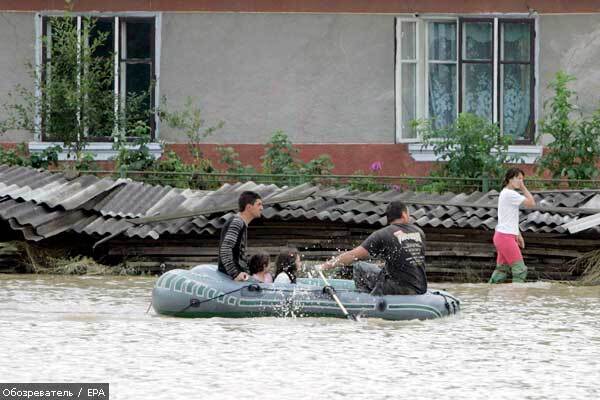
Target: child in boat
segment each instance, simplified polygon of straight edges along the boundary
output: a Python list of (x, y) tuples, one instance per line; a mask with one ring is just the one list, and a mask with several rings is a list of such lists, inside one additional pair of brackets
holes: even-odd
[[(488, 283), (499, 283), (504, 282), (507, 278), (509, 273), (512, 273), (512, 282), (524, 282), (527, 275), (527, 268), (524, 262), (520, 248), (524, 248), (525, 244), (519, 229), (519, 206), (531, 207), (535, 206), (535, 200), (524, 184), (524, 175), (523, 171), (517, 168), (511, 168), (506, 173), (503, 184), (503, 189), (500, 193), (498, 203), (498, 221), (493, 239), (497, 252), (497, 258), (496, 267)], [(518, 188), (522, 194), (516, 191)]]
[(273, 283), (289, 283), (296, 284), (297, 273), (300, 268), (301, 264), (300, 259), (300, 255), (297, 249), (290, 248), (283, 251), (277, 256), (276, 263), (276, 277)]
[(269, 255), (263, 251), (259, 253), (254, 255), (250, 259), (248, 265), (251, 277), (263, 283), (273, 283), (273, 277), (269, 271)]

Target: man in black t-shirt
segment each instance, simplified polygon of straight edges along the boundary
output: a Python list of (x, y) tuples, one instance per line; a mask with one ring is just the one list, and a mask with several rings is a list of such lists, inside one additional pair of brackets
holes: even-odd
[[(387, 207), (386, 214), (389, 225), (374, 232), (358, 247), (328, 261), (321, 266), (324, 270), (353, 263), (353, 272), (356, 285), (359, 290), (368, 291), (375, 295), (393, 295), (424, 294), (427, 290), (427, 281), (425, 269), (425, 235), (423, 231), (413, 224), (409, 224), (409, 215), (408, 208), (400, 201), (393, 201)], [(356, 261), (370, 257), (383, 259), (385, 264), (382, 269), (374, 264)]]

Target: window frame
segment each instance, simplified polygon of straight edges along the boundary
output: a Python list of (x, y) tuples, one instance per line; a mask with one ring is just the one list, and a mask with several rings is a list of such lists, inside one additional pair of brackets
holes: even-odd
[[(119, 26), (119, 50), (117, 60), (118, 64), (119, 86), (117, 94), (122, 93), (126, 90), (127, 81), (126, 76), (126, 69), (128, 65), (135, 64), (150, 64), (150, 74), (151, 82), (156, 79), (155, 69), (156, 65), (155, 57), (156, 51), (156, 25), (151, 23), (155, 20), (150, 17), (136, 17), (127, 16), (123, 17), (115, 17)], [(150, 42), (150, 58), (129, 58), (126, 54), (123, 58), (123, 53), (127, 53), (127, 22), (139, 23), (150, 22), (152, 39)], [(156, 122), (156, 118), (150, 118), (148, 122), (151, 131), (151, 135), (154, 140)], [(156, 101), (156, 93), (150, 92), (150, 108), (156, 110), (157, 106)], [(121, 97), (122, 103), (118, 107), (125, 107), (125, 98)]]
[[(76, 18), (78, 29), (81, 29), (82, 18), (89, 17), (101, 20), (112, 20), (114, 41), (113, 50), (116, 55), (114, 62), (114, 77), (113, 89), (116, 96), (120, 93), (122, 81), (120, 64), (122, 46), (127, 44), (126, 38), (122, 45), (121, 37), (121, 25), (133, 20), (151, 22), (152, 37), (150, 41), (150, 49), (151, 79), (154, 85), (150, 98), (150, 107), (153, 116), (148, 120), (151, 131), (151, 139), (153, 143), (157, 143), (160, 136), (160, 120), (158, 114), (158, 104), (156, 99), (160, 98), (160, 57), (162, 12), (132, 12), (110, 13), (90, 12), (92, 13), (73, 13), (71, 17)], [(35, 44), (35, 68), (36, 74), (42, 80), (46, 79), (44, 66), (47, 58), (47, 50), (43, 43), (42, 38), (47, 32), (47, 21), (53, 17), (61, 17), (66, 16), (61, 12), (43, 12), (35, 14), (35, 29), (36, 33)], [(44, 130), (44, 122), (41, 117), (41, 101), (37, 101), (36, 108), (34, 142), (51, 145), (57, 143), (49, 141)], [(93, 136), (91, 143), (98, 143), (98, 148), (105, 153), (110, 153), (110, 149), (106, 151), (101, 143), (112, 146), (116, 133), (116, 123), (112, 133), (102, 136)], [(37, 99), (42, 99), (41, 89), (36, 86), (35, 91)], [(119, 110), (118, 98), (115, 98), (114, 111), (115, 115)], [(33, 143), (34, 148), (40, 147), (37, 143)], [(130, 60), (135, 62), (139, 60)]]
[[(416, 69), (415, 74), (415, 94), (416, 118), (420, 118), (423, 112), (420, 89), (423, 84), (422, 69), (423, 71), (422, 62), (423, 63), (421, 39), (422, 20), (416, 17), (399, 17), (395, 19), (396, 43), (396, 57), (395, 80), (397, 88), (395, 92), (396, 100), (396, 140), (397, 143), (412, 143), (421, 141), (418, 135), (414, 138), (402, 137), (403, 111), (401, 106), (402, 102), (402, 66), (407, 63), (414, 64)], [(402, 23), (407, 23), (410, 22), (415, 22), (415, 60), (404, 60), (402, 56)]]
[[(417, 118), (430, 118), (428, 93), (429, 87), (429, 69), (431, 62), (429, 58), (429, 23), (455, 21), (457, 34), (456, 57), (457, 72), (456, 81), (457, 114), (463, 111), (463, 102), (464, 92), (462, 88), (464, 78), (462, 71), (464, 63), (462, 49), (463, 22), (492, 22), (493, 29), (492, 36), (492, 67), (493, 73), (492, 92), (492, 121), (501, 127), (503, 118), (501, 114), (502, 108), (501, 65), (508, 64), (525, 64), (530, 65), (530, 129), (525, 133), (526, 138), (522, 140), (515, 140), (514, 145), (534, 147), (537, 130), (536, 117), (538, 113), (538, 91), (536, 75), (539, 73), (536, 54), (539, 49), (539, 44), (537, 39), (538, 21), (537, 16), (531, 17), (524, 14), (487, 15), (480, 15), (450, 15), (400, 16), (396, 16), (396, 88), (396, 130), (395, 138), (396, 143), (421, 143), (420, 137), (414, 138), (403, 137), (401, 115), (401, 92), (402, 88), (400, 58), (401, 45), (400, 26), (401, 21), (417, 21), (417, 69), (422, 68), (417, 74), (418, 78), (417, 85)], [(502, 61), (500, 56), (501, 36), (501, 23), (527, 23), (530, 27), (530, 59), (529, 63), (512, 61), (506, 62)], [(469, 61), (466, 63), (481, 63), (476, 61)]]

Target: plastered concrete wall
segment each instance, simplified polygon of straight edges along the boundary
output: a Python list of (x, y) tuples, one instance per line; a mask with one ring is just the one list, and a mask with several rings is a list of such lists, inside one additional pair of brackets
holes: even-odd
[[(544, 117), (543, 103), (554, 95), (552, 90), (548, 89), (548, 85), (553, 79), (557, 71), (564, 70), (578, 79), (569, 85), (579, 94), (576, 103), (582, 112), (588, 115), (600, 107), (600, 14), (580, 14), (576, 15), (540, 15), (539, 31), (540, 55), (539, 65), (540, 77), (540, 117)], [(543, 144), (548, 144), (551, 139), (546, 134), (543, 138)]]
[[(284, 130), (295, 143), (393, 143), (395, 126), (394, 103), (394, 16), (371, 15), (263, 14), (240, 14), (164, 13), (162, 30), (161, 91), (172, 105), (180, 106), (188, 95), (199, 99), (208, 124), (225, 121), (224, 129), (205, 141), (215, 143), (265, 143), (275, 130)], [(160, 138), (172, 142), (186, 142), (186, 137), (163, 126)]]
[[(35, 34), (34, 13), (18, 12), (0, 12), (0, 121), (6, 117), (2, 106), (8, 101), (8, 93), (14, 89), (16, 84), (20, 84), (27, 87), (33, 87), (33, 83), (25, 66), (26, 62), (34, 63)], [(10, 131), (0, 135), (0, 142), (20, 142), (33, 140), (33, 134), (28, 132), (16, 131)]]

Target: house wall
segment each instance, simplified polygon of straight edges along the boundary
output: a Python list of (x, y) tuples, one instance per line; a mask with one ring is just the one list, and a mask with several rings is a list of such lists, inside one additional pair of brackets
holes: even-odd
[[(570, 88), (576, 91), (578, 96), (576, 102), (582, 112), (589, 115), (600, 108), (600, 69), (598, 65), (600, 61), (600, 14), (585, 14), (563, 15), (541, 15), (539, 24), (540, 46), (539, 78), (540, 82), (540, 106), (553, 95), (553, 91), (547, 85), (553, 80), (557, 71), (562, 70), (576, 77), (576, 81), (570, 83)], [(544, 137), (544, 144), (549, 143), (549, 137)], [(540, 117), (544, 115), (541, 108)]]
[[(283, 130), (296, 143), (394, 143), (395, 116), (394, 107), (394, 61), (395, 21), (393, 16), (378, 15), (288, 14), (211, 14), (191, 13), (183, 14), (165, 13), (163, 17), (161, 75), (161, 92), (176, 106), (181, 105), (187, 96), (198, 98), (208, 123), (225, 120), (224, 129), (206, 141), (220, 143), (265, 143), (275, 130)], [(161, 131), (161, 138), (170, 142), (185, 142), (187, 138), (164, 127)]]
[(600, 12), (600, 4), (595, 0), (463, 0), (421, 0), (417, 1), (395, 0), (354, 0), (334, 1), (312, 0), (254, 0), (250, 1), (230, 0), (187, 0), (183, 1), (163, 0), (80, 0), (67, 2), (63, 0), (3, 0), (0, 8), (7, 10), (62, 10), (70, 7), (75, 11), (109, 10), (114, 11), (167, 11), (188, 12), (192, 11), (213, 12), (278, 12), (333, 13), (416, 13), (435, 12), (439, 13), (468, 12), (526, 12), (533, 10), (542, 13), (553, 13)]
[[(34, 13), (24, 12), (0, 12), (0, 120), (4, 119), (6, 115), (3, 106), (9, 99), (8, 93), (15, 89), (15, 85), (21, 85), (32, 89), (33, 85), (28, 68), (24, 67), (28, 63), (34, 64), (35, 28)], [(0, 142), (20, 142), (32, 140), (34, 136), (30, 133), (21, 131), (9, 131), (0, 135)]]
[[(300, 144), (302, 158), (309, 159), (321, 153), (332, 154), (338, 174), (367, 169), (371, 161), (385, 160), (383, 174), (427, 174), (431, 164), (413, 162), (406, 145), (395, 144), (394, 80), (395, 14), (229, 13), (165, 12), (162, 18), (161, 93), (166, 96), (171, 107), (181, 106), (188, 95), (198, 99), (209, 126), (223, 119), (226, 127), (205, 140), (208, 154), (214, 153), (214, 144), (235, 144), (243, 162), (256, 165), (263, 146), (275, 130), (284, 130), (295, 143)], [(577, 77), (570, 87), (578, 92), (578, 104), (584, 113), (591, 113), (599, 107), (600, 76), (596, 61), (600, 59), (600, 12), (590, 14), (543, 14), (539, 16), (539, 80), (538, 120), (543, 117), (543, 105), (553, 92), (546, 87), (560, 68)], [(34, 12), (0, 12), (0, 105), (8, 99), (8, 93), (18, 84), (32, 86), (25, 64), (34, 60)], [(184, 153), (186, 137), (163, 126), (160, 139), (173, 144), (172, 148)], [(34, 140), (32, 133), (11, 131), (0, 136), (2, 143)], [(550, 138), (544, 137), (542, 143), (547, 144)]]

